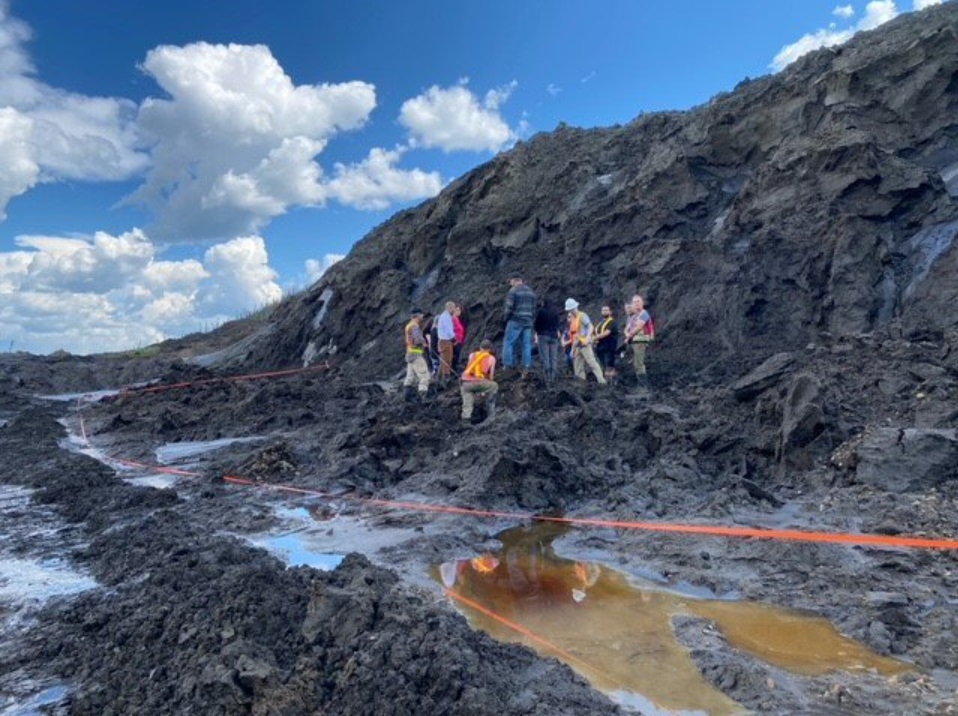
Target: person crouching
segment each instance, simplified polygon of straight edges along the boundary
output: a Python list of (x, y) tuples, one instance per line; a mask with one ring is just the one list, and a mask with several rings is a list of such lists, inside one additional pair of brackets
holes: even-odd
[(471, 420), (476, 395), (486, 395), (487, 420), (494, 419), (498, 386), (494, 379), (496, 360), (492, 352), (492, 342), (488, 340), (483, 340), (478, 351), (473, 352), (469, 355), (466, 368), (462, 375), (462, 380), (460, 389), (462, 398), (462, 422)]

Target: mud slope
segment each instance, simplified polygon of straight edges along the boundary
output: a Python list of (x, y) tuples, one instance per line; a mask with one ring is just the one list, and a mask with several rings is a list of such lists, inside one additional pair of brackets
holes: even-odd
[(412, 303), (434, 311), (451, 296), (467, 305), (474, 339), (501, 335), (501, 303), (509, 270), (521, 269), (536, 290), (559, 301), (572, 294), (595, 314), (604, 297), (619, 302), (637, 289), (649, 298), (662, 329), (660, 370), (681, 383), (719, 357), (738, 356), (747, 363), (781, 350), (796, 350), (824, 335), (851, 335), (885, 329), (934, 333), (956, 323), (958, 203), (958, 6), (954, 2), (903, 16), (842, 46), (807, 55), (779, 74), (744, 83), (689, 112), (642, 115), (626, 126), (589, 130), (564, 127), (534, 137), (457, 180), (433, 200), (396, 216), (371, 233), (301, 298), (283, 307), (272, 326), (217, 357), (222, 364), (267, 367), (317, 361), (334, 354), (360, 376), (381, 379), (399, 363), (402, 342), (395, 337)]

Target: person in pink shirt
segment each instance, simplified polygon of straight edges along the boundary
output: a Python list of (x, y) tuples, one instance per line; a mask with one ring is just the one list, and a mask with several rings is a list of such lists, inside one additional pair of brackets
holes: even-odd
[(462, 398), (462, 421), (467, 422), (471, 420), (476, 395), (486, 395), (487, 420), (493, 420), (495, 413), (498, 386), (494, 379), (496, 360), (492, 352), (492, 342), (487, 339), (481, 342), (479, 350), (470, 354), (467, 362), (467, 366), (462, 375), (461, 385), (460, 389)]
[(454, 334), (454, 340), (452, 365), (454, 368), (458, 366), (462, 347), (463, 346), (466, 332), (465, 326), (461, 318), (462, 314), (462, 306), (457, 303), (452, 315)]

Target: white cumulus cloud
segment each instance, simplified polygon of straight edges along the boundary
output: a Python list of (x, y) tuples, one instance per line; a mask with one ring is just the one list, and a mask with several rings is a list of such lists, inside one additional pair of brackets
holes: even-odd
[(873, 29), (899, 15), (894, 0), (873, 0), (866, 5), (864, 16), (852, 27), (841, 29), (833, 27), (820, 29), (805, 35), (795, 42), (783, 47), (773, 60), (770, 66), (775, 70), (779, 71), (805, 54), (824, 47), (833, 46), (844, 43), (858, 32)]
[(36, 184), (40, 173), (40, 167), (36, 162), (30, 140), (32, 128), (32, 120), (11, 108), (0, 108), (0, 166), (4, 167), (0, 175), (0, 220), (5, 219), (5, 209), (10, 199), (23, 193)]
[(516, 135), (500, 115), (499, 109), (516, 87), (514, 83), (488, 92), (483, 103), (463, 84), (447, 88), (441, 88), (434, 85), (418, 96), (405, 101), (401, 107), (399, 122), (409, 130), (411, 145), (438, 148), (448, 152), (460, 150), (497, 152), (517, 139)]
[(120, 350), (158, 341), (168, 337), (205, 329), (278, 300), (282, 296), (261, 237), (247, 236), (211, 246), (201, 260), (158, 261), (156, 247), (142, 231), (134, 230), (116, 237), (100, 231), (90, 239), (42, 236), (21, 236), (16, 251), (0, 252), (0, 350), (19, 349), (42, 353), (62, 348), (77, 353)]
[(107, 97), (91, 97), (57, 89), (39, 81), (26, 49), (32, 33), (26, 25), (10, 15), (7, 3), (0, 0), (0, 141), (0, 161), (5, 171), (0, 183), (0, 219), (10, 199), (28, 190), (37, 183), (66, 180), (109, 181), (128, 179), (142, 172), (149, 163), (149, 158), (138, 145), (139, 137), (135, 123), (136, 104), (129, 100)]
[(850, 5), (837, 6), (833, 9), (832, 14), (838, 17), (845, 18), (851, 18), (855, 13), (853, 6), (849, 4)]
[(142, 67), (170, 97), (144, 100), (139, 113), (139, 128), (150, 141), (153, 164), (145, 182), (128, 200), (149, 207), (157, 218), (153, 234), (167, 240), (226, 237), (257, 230), (292, 205), (316, 205), (323, 200), (322, 171), (315, 159), (335, 134), (363, 126), (376, 104), (374, 86), (358, 81), (339, 84), (296, 85), (265, 46), (194, 44), (183, 47), (163, 46), (149, 52)]
[(321, 260), (313, 259), (307, 259), (305, 262), (305, 268), (307, 285), (312, 285), (322, 277), (329, 268), (340, 261), (345, 258), (345, 255), (339, 254), (326, 254)]
[(364, 161), (351, 165), (335, 164), (335, 177), (324, 186), (326, 195), (337, 200), (342, 204), (362, 209), (383, 210), (396, 201), (407, 201), (435, 196), (442, 190), (443, 182), (438, 172), (426, 172), (418, 169), (408, 170), (397, 169), (396, 165), (406, 150), (402, 147), (391, 151), (374, 147)]
[(260, 236), (248, 236), (234, 239), (211, 247), (205, 253), (203, 264), (211, 276), (201, 284), (197, 293), (197, 305), (201, 313), (206, 316), (229, 315), (261, 308), (282, 298), (282, 290), (275, 281), (278, 275), (269, 265), (265, 243)]
[(919, 11), (929, 7), (941, 4), (945, 0), (914, 0), (913, 7), (914, 11)]
[[(144, 207), (151, 213), (150, 235), (165, 242), (219, 240), (257, 232), (292, 206), (321, 207), (330, 199), (364, 209), (384, 209), (392, 203), (433, 196), (442, 186), (437, 172), (398, 169), (396, 150), (376, 149), (354, 164), (339, 164), (327, 179), (319, 163), (320, 155), (338, 134), (364, 127), (376, 105), (376, 87), (364, 81), (295, 84), (265, 45), (195, 43), (184, 46), (159, 46), (148, 52), (140, 67), (163, 91), (139, 104), (123, 98), (87, 96), (58, 89), (41, 82), (26, 49), (31, 39), (31, 28), (10, 14), (8, 0), (0, 0), (0, 167), (0, 222), (9, 201), (43, 182), (144, 180), (123, 202)], [(498, 109), (516, 87), (513, 83), (489, 91), (477, 109), (470, 132), (484, 132), (483, 146), (499, 147), (511, 137), (508, 127), (498, 118)]]

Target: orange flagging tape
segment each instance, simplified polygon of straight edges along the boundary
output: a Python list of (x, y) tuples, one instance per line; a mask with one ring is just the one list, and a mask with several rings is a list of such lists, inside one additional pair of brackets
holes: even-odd
[(544, 638), (539, 636), (527, 628), (500, 615), (479, 603), (447, 588), (445, 594), (457, 601), (477, 611), (500, 623), (557, 654), (568, 662), (574, 663), (596, 674), (600, 673), (597, 669), (560, 647)]
[[(467, 516), (550, 522), (581, 526), (624, 529), (657, 532), (818, 543), (861, 545), (897, 548), (958, 549), (958, 540), (892, 535), (862, 534), (813, 531), (764, 529), (751, 527), (729, 527), (661, 522), (627, 521), (592, 518), (559, 517), (413, 502), (331, 494), (309, 489), (280, 484), (262, 484), (238, 476), (226, 475), (221, 479), (229, 483), (303, 495), (349, 500), (410, 511), (455, 514)], [(305, 368), (275, 371), (140, 388), (123, 389), (127, 393), (146, 393), (205, 384), (286, 376), (329, 368), (327, 363)], [(117, 464), (171, 474), (192, 477), (202, 477), (200, 473), (144, 464), (129, 460), (113, 459)], [(80, 426), (84, 441), (88, 441), (85, 426), (81, 413)]]
[(837, 533), (812, 531), (764, 529), (748, 527), (729, 527), (658, 522), (632, 521), (548, 516), (525, 513), (487, 510), (405, 501), (399, 501), (343, 495), (335, 496), (319, 491), (279, 484), (265, 484), (235, 476), (227, 475), (222, 478), (225, 482), (239, 485), (312, 496), (350, 500), (410, 511), (447, 513), (471, 516), (560, 523), (569, 525), (729, 537), (753, 538), (786, 541), (880, 546), (902, 548), (958, 549), (958, 540), (869, 534)]

